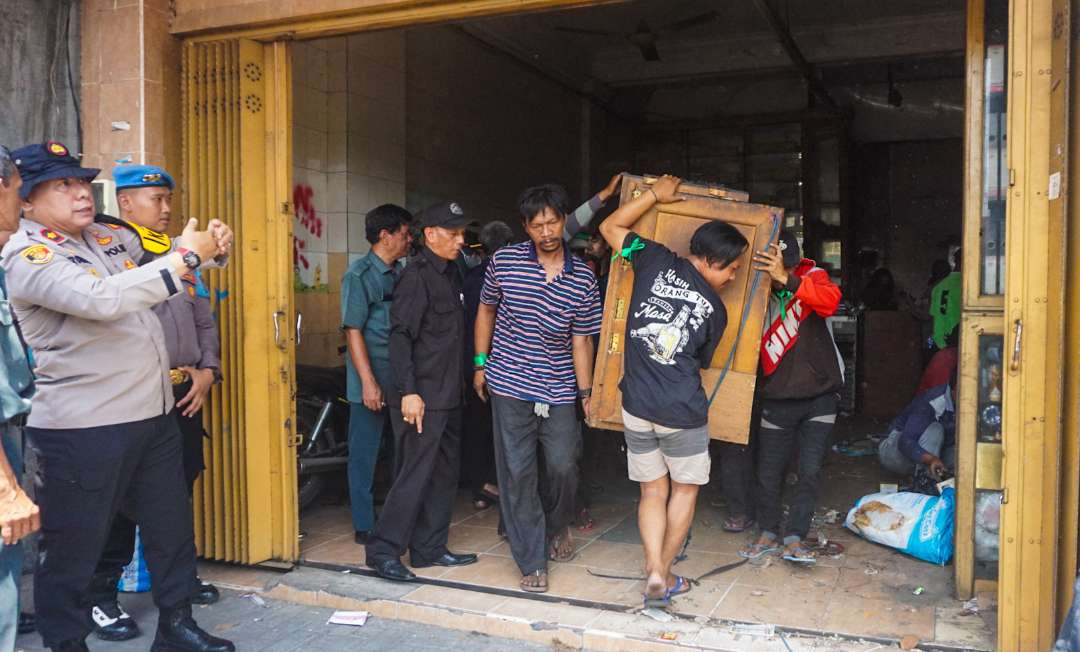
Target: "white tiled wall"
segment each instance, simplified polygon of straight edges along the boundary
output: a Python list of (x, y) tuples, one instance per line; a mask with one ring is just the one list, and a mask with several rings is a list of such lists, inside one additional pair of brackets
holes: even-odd
[(303, 284), (327, 283), (328, 254), (347, 254), (350, 261), (367, 253), (370, 247), (364, 235), (364, 214), (381, 203), (405, 204), (405, 128), (406, 122), (405, 33), (383, 32), (298, 42), (294, 45), (294, 184), (311, 187), (314, 208), (322, 227), (321, 235), (294, 219), (294, 235), (304, 243), (301, 252), (308, 265), (297, 265)]
[(347, 196), (348, 218), (345, 232), (350, 261), (365, 254), (371, 248), (364, 235), (364, 216), (367, 211), (383, 203), (405, 204), (405, 104), (406, 80), (404, 31), (369, 33), (349, 36), (346, 41), (347, 65), (344, 82), (347, 93)]

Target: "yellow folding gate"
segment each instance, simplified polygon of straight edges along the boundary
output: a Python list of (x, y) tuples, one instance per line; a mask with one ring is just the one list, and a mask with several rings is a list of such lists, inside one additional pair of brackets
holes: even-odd
[(184, 44), (182, 99), (184, 111), (183, 148), (185, 217), (220, 218), (234, 229), (236, 237), (233, 256), (226, 270), (211, 272), (206, 278), (221, 333), (223, 382), (214, 388), (204, 419), (211, 438), (206, 444), (207, 468), (195, 490), (195, 527), (198, 550), (204, 558), (249, 564), (273, 561), (293, 562), (298, 556), (296, 485), (294, 382), (295, 333), (292, 315), (291, 212), (289, 208), (290, 96), (288, 49), (284, 42), (268, 43), (233, 39)]

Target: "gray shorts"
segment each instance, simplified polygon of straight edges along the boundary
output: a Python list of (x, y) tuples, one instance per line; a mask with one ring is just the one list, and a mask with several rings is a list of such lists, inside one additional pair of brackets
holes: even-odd
[(683, 484), (704, 485), (708, 483), (711, 467), (711, 459), (708, 452), (709, 437), (707, 425), (691, 429), (674, 429), (659, 425), (634, 416), (623, 410), (622, 415), (628, 459), (628, 474), (630, 479), (639, 482), (650, 482), (669, 474), (673, 481)]

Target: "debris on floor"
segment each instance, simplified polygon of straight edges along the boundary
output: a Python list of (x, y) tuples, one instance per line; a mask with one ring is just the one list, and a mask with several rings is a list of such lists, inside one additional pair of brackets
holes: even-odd
[(261, 607), (267, 607), (266, 601), (260, 596), (254, 593), (248, 593), (242, 595), (240, 597), (249, 599), (256, 604)]
[(912, 592), (912, 594), (916, 596), (920, 596), (925, 592), (925, 588), (921, 586), (917, 586)]
[(977, 598), (971, 598), (963, 603), (961, 615), (966, 616), (975, 615), (979, 613), (979, 606)]
[(335, 611), (330, 617), (327, 622), (328, 626), (330, 624), (354, 626), (364, 626), (369, 618), (370, 613), (366, 611)]
[(920, 641), (919, 637), (912, 635), (908, 635), (903, 637), (900, 641), (899, 645), (902, 650), (913, 650), (919, 645)]
[(739, 623), (731, 626), (731, 633), (736, 636), (745, 635), (756, 637), (761, 637), (770, 638), (774, 636), (776, 631), (775, 625), (769, 624), (757, 624)]
[(674, 616), (662, 609), (652, 607), (648, 608), (642, 609), (640, 613), (659, 622), (670, 622), (674, 620)]

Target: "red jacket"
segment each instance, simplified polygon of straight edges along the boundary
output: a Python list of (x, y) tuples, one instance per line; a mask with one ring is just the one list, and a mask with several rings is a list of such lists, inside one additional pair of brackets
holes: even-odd
[[(786, 287), (770, 298), (768, 324), (763, 335), (761, 348), (762, 396), (768, 399), (800, 399), (816, 397), (839, 389), (844, 383), (838, 354), (825, 320), (836, 312), (841, 299), (841, 289), (831, 281), (827, 271), (816, 267), (814, 261), (804, 258), (789, 277)], [(786, 299), (786, 310), (782, 310), (780, 296), (785, 290), (792, 295)]]

